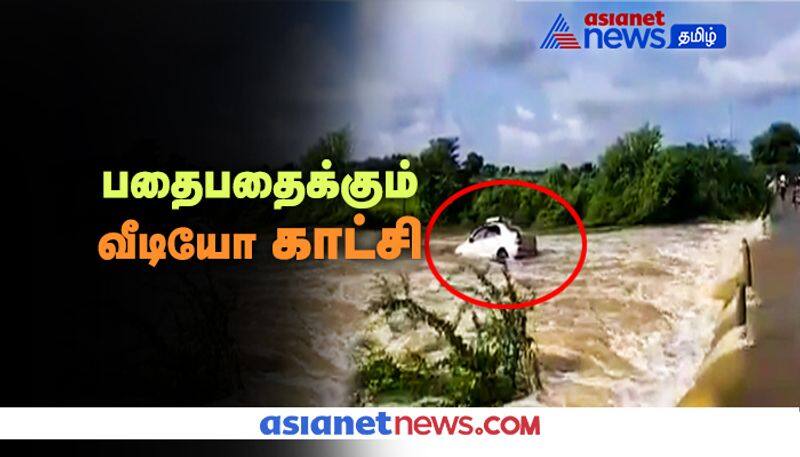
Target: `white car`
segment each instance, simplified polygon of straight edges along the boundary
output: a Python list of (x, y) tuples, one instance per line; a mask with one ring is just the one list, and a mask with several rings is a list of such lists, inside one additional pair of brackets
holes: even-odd
[(503, 261), (509, 258), (514, 258), (533, 253), (535, 255), (535, 244), (532, 253), (530, 247), (524, 246), (521, 231), (500, 217), (488, 218), (482, 226), (472, 231), (468, 239), (456, 248), (456, 254), (467, 257), (473, 257), (490, 258)]

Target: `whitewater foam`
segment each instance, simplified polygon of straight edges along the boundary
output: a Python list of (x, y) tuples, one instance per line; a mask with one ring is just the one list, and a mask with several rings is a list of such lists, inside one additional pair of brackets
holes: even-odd
[[(744, 222), (690, 224), (634, 228), (591, 234), (585, 267), (575, 282), (556, 298), (529, 310), (529, 324), (542, 354), (544, 390), (512, 405), (625, 405), (674, 405), (689, 390), (711, 351), (719, 321), (728, 311), (726, 293), (741, 271), (740, 239), (756, 240), (764, 236), (764, 220)], [(376, 273), (404, 272), (411, 279), (413, 298), (440, 316), (454, 317), (463, 303), (448, 293), (431, 276), (423, 260), (404, 260), (388, 263), (339, 260), (291, 269), (271, 268), (272, 284), (285, 285), (286, 291), (277, 286), (266, 292), (283, 296), (294, 305), (294, 317), (277, 316), (269, 309), (254, 308), (247, 317), (242, 343), (247, 351), (269, 358), (270, 339), (292, 339), (294, 354), (280, 356), (286, 375), (270, 373), (258, 378), (264, 388), (292, 394), (292, 404), (336, 406), (347, 404), (354, 367), (351, 357), (357, 334), (369, 333), (386, 345), (390, 352), (402, 353), (412, 348), (440, 358), (443, 349), (432, 332), (369, 318), (365, 308), (373, 292), (369, 286)], [(510, 263), (509, 268), (516, 281), (534, 288), (541, 295), (557, 287), (572, 270), (579, 256), (580, 240), (577, 234), (539, 235), (540, 257)], [(433, 238), (431, 245), (438, 268), (456, 287), (469, 287), (476, 278), (452, 252), (461, 237)], [(714, 351), (735, 350), (743, 345), (741, 335), (734, 332), (721, 338)], [(274, 335), (258, 334), (260, 319), (280, 320), (282, 330)], [(468, 341), (472, 338), (468, 318), (457, 328)]]

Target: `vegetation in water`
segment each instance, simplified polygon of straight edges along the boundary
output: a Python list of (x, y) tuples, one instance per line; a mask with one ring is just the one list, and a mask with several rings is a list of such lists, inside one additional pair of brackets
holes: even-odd
[[(425, 354), (408, 350), (401, 355), (391, 354), (379, 343), (373, 340), (364, 340), (356, 353), (357, 366), (355, 403), (360, 405), (401, 403), (405, 404), (451, 406), (485, 406), (500, 405), (528, 394), (541, 387), (535, 341), (527, 329), (528, 324), (525, 310), (489, 310), (481, 317), (473, 306), (465, 303), (454, 320), (450, 321), (437, 315), (411, 297), (408, 277), (400, 276), (396, 282), (379, 275), (375, 285), (376, 297), (370, 302), (369, 311), (387, 320), (399, 313), (416, 326), (424, 325), (433, 330), (446, 348), (446, 355), (440, 360), (430, 361)], [(503, 268), (503, 285), (497, 285), (487, 278), (487, 271), (474, 270), (479, 285), (475, 291), (488, 300), (498, 303), (514, 303), (531, 299), (531, 295), (513, 282), (507, 270)], [(468, 314), (474, 327), (475, 337), (469, 341), (457, 331), (460, 323)]]

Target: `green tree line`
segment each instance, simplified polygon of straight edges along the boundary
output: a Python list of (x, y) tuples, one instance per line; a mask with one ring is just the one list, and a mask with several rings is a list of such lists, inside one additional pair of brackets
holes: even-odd
[[(800, 163), (800, 132), (789, 123), (776, 123), (752, 140), (750, 157), (738, 153), (731, 142), (709, 138), (704, 144), (664, 145), (661, 128), (647, 124), (620, 137), (601, 154), (596, 164), (588, 162), (576, 167), (562, 165), (544, 170), (519, 170), (509, 166), (500, 167), (486, 162), (480, 154), (471, 151), (462, 157), (458, 138), (436, 138), (418, 154), (398, 155), (353, 162), (351, 137), (347, 129), (332, 132), (317, 142), (300, 161), (300, 168), (306, 171), (317, 169), (323, 158), (330, 158), (339, 172), (358, 170), (395, 170), (400, 159), (408, 157), (419, 182), (418, 194), (407, 200), (386, 200), (368, 211), (368, 221), (375, 225), (389, 223), (400, 215), (411, 214), (425, 221), (446, 198), (469, 184), (493, 178), (510, 178), (531, 181), (552, 189), (572, 204), (587, 226), (622, 225), (677, 222), (701, 218), (726, 220), (759, 215), (769, 198), (765, 180), (768, 174)], [(572, 218), (562, 206), (542, 193), (519, 187), (499, 186), (478, 191), (459, 200), (442, 215), (442, 222), (453, 224), (474, 224), (493, 216), (505, 216), (520, 226), (555, 227), (572, 224)], [(310, 201), (288, 213), (289, 221), (299, 224), (348, 224), (356, 211), (341, 203)]]

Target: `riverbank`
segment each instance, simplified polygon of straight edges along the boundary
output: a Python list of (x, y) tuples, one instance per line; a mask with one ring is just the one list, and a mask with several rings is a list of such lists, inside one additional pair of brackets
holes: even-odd
[(754, 243), (752, 247), (753, 287), (760, 298), (760, 306), (748, 307), (746, 328), (732, 328), (718, 345), (736, 345), (730, 341), (746, 337), (749, 344), (737, 346), (739, 350), (725, 351), (708, 363), (694, 386), (680, 402), (684, 406), (800, 406), (800, 213), (794, 211), (788, 202), (777, 202), (772, 209), (771, 238)]

